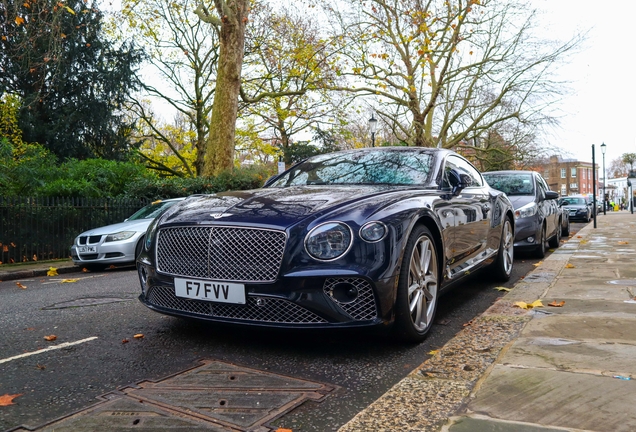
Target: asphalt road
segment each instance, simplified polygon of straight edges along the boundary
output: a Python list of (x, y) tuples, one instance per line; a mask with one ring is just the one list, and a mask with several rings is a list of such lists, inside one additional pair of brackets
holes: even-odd
[[(538, 259), (517, 254), (512, 279), (506, 284), (493, 283), (483, 274), (477, 274), (469, 281), (454, 289), (441, 299), (434, 327), (426, 340), (418, 345), (400, 345), (381, 334), (362, 332), (298, 332), (257, 330), (249, 328), (206, 325), (165, 316), (149, 311), (137, 301), (138, 285), (136, 273), (131, 267), (96, 273), (77, 273), (75, 282), (61, 282), (69, 276), (20, 281), (24, 290), (13, 281), (0, 282), (0, 395), (18, 395), (12, 405), (0, 406), (0, 430), (8, 430), (23, 425), (33, 428), (96, 403), (100, 395), (145, 380), (157, 380), (195, 366), (202, 359), (212, 359), (332, 385), (337, 388), (320, 403), (308, 402), (272, 422), (270, 426), (290, 428), (295, 432), (336, 430), (429, 357), (429, 352), (442, 346), (468, 322), (489, 307), (502, 294), (494, 287), (501, 286), (511, 287), (533, 268)], [(572, 223), (572, 234), (585, 225)], [(45, 336), (56, 336), (55, 341), (46, 341)], [(57, 349), (34, 353), (38, 350), (52, 347)]]

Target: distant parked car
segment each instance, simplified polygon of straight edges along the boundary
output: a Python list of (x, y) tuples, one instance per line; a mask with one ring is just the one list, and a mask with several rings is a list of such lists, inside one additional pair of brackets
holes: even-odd
[(485, 179), (491, 187), (504, 192), (513, 204), (515, 211), (515, 233), (514, 248), (520, 250), (533, 251), (537, 257), (545, 257), (548, 242), (550, 247), (555, 248), (559, 247), (564, 225), (569, 235), (569, 218), (564, 222), (563, 214), (557, 204), (558, 194), (550, 190), (547, 184), (540, 174), (532, 171), (511, 171), (495, 171), (482, 173)]
[(76, 265), (94, 269), (103, 268), (108, 265), (133, 264), (142, 247), (147, 229), (151, 222), (160, 214), (168, 208), (186, 198), (174, 198), (176, 199), (160, 200), (149, 204), (136, 212), (123, 222), (89, 230), (77, 236), (70, 250), (72, 259)]
[(590, 222), (592, 217), (593, 213), (592, 209), (588, 202), (587, 197), (580, 195), (571, 196), (565, 197), (559, 199), (559, 205), (568, 210), (569, 214), (570, 220), (580, 220), (586, 222)]

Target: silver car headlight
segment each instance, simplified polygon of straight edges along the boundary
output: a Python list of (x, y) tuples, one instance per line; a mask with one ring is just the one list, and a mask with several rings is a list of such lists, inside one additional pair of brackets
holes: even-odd
[(126, 240), (130, 238), (136, 234), (136, 231), (124, 231), (116, 233), (107, 235), (105, 242), (119, 241)]
[(345, 254), (351, 245), (352, 241), (352, 234), (351, 230), (346, 224), (338, 222), (327, 222), (312, 229), (307, 235), (305, 239), (305, 248), (308, 254), (313, 258), (319, 260), (331, 260), (336, 259)]
[(523, 218), (527, 218), (533, 216), (537, 213), (538, 208), (536, 204), (534, 203), (530, 203), (523, 206), (516, 210), (515, 211), (515, 219)]

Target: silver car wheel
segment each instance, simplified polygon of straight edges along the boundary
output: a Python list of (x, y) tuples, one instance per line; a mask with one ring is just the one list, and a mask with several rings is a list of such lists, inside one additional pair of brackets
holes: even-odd
[(410, 258), (408, 284), (408, 294), (409, 310), (413, 325), (417, 331), (421, 332), (431, 325), (435, 310), (437, 300), (438, 288), (438, 272), (437, 259), (435, 247), (431, 239), (427, 236), (421, 236), (417, 240)]
[(505, 273), (509, 275), (512, 270), (514, 258), (514, 236), (511, 225), (510, 220), (506, 218), (503, 229), (503, 238), (504, 238), (502, 251), (503, 255), (503, 268)]

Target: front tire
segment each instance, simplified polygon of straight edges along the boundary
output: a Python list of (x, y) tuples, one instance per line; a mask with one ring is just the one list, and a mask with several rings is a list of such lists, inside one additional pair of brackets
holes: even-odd
[(396, 334), (402, 341), (417, 343), (422, 341), (432, 326), (438, 301), (439, 277), (438, 256), (433, 236), (425, 226), (417, 226), (409, 238), (404, 255), (399, 277), (395, 307), (396, 312), (395, 325)]
[(546, 253), (546, 228), (545, 224), (542, 224), (541, 232), (540, 237), (540, 241), (538, 246), (535, 252), (535, 256), (538, 258), (544, 258)]
[(562, 226), (561, 221), (558, 221), (558, 222), (555, 235), (550, 239), (549, 244), (550, 247), (555, 249), (559, 247), (561, 238)]
[(496, 261), (493, 263), (494, 271), (493, 275), (495, 280), (504, 282), (509, 280), (512, 272), (514, 259), (514, 234), (511, 223), (509, 218), (506, 218), (503, 225), (499, 249)]

